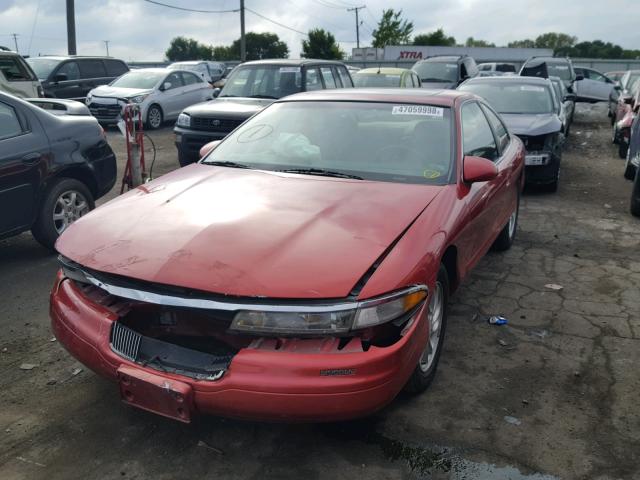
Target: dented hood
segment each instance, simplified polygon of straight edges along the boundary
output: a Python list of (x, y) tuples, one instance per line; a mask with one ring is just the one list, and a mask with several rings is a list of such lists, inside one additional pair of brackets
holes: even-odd
[(537, 136), (561, 131), (562, 123), (557, 114), (553, 113), (549, 114), (508, 114), (502, 113), (501, 116), (504, 121), (511, 132), (517, 135)]
[(444, 187), (363, 181), (219, 167), (196, 164), (171, 173), (113, 200), (77, 221), (60, 238), (56, 246), (61, 254), (88, 268), (147, 281), (229, 295), (289, 298), (328, 298), (345, 297), (374, 262)]

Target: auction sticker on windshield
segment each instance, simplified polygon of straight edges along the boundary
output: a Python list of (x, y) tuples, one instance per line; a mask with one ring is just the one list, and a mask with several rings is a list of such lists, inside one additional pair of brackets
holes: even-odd
[(423, 105), (399, 105), (397, 106), (393, 106), (392, 111), (392, 115), (418, 115), (425, 116), (442, 118), (444, 112), (443, 108), (429, 106)]

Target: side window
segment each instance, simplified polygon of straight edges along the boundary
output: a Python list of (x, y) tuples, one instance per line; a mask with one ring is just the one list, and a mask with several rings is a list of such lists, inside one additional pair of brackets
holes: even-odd
[(589, 71), (589, 79), (603, 83), (607, 83), (607, 78), (603, 75), (595, 71)]
[(482, 108), (486, 115), (490, 125), (498, 141), (499, 152), (500, 156), (504, 152), (508, 145), (510, 140), (509, 134), (505, 126), (498, 116), (489, 108), (485, 105), (482, 105)]
[(322, 85), (318, 68), (308, 68), (306, 72), (306, 91), (310, 91), (322, 89)]
[(67, 80), (78, 80), (80, 77), (80, 73), (79, 68), (77, 62), (73, 61), (65, 63), (57, 70), (56, 74), (63, 74), (67, 76)]
[(341, 66), (337, 66), (337, 71), (342, 82), (343, 87), (348, 88), (353, 87), (353, 84), (349, 75), (348, 71), (345, 67)]
[(185, 85), (201, 84), (202, 82), (201, 78), (191, 73), (185, 72), (181, 72), (182, 77)]
[(91, 60), (88, 59), (79, 61), (81, 77), (86, 79), (95, 78), (99, 78), (106, 77), (106, 71), (102, 60)]
[(21, 134), (23, 131), (14, 108), (4, 103), (0, 103), (0, 140), (14, 137)]
[(166, 90), (176, 89), (174, 88), (182, 87), (183, 85), (182, 77), (179, 74), (179, 72), (174, 72), (176, 73), (172, 73), (166, 77), (163, 83), (169, 83), (172, 85)]
[(330, 67), (321, 67), (321, 73), (324, 81), (325, 87), (325, 88), (330, 89), (334, 89), (338, 86), (335, 79), (333, 75), (333, 73)]
[(32, 80), (31, 76), (26, 68), (19, 61), (19, 57), (3, 56), (0, 59), (0, 69), (7, 81), (11, 82), (14, 81), (28, 81)]
[(128, 71), (128, 67), (122, 62), (117, 60), (104, 60), (105, 66), (106, 66), (107, 76), (112, 77), (118, 77)]
[(463, 147), (464, 155), (477, 156), (485, 158), (494, 161), (498, 158), (498, 152), (494, 136), (485, 116), (477, 103), (473, 102), (464, 105), (461, 112), (462, 118)]

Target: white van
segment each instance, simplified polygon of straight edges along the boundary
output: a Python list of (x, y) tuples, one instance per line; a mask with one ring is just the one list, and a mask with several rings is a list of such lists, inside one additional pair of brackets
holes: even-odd
[(43, 97), (44, 93), (40, 82), (31, 68), (19, 54), (11, 51), (0, 50), (0, 90), (18, 97), (25, 98), (32, 98)]

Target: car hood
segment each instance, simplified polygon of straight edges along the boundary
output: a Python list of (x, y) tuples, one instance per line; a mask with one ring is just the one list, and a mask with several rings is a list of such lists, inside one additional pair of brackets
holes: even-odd
[(121, 98), (128, 98), (144, 94), (149, 94), (153, 90), (147, 89), (133, 88), (113, 87), (108, 85), (104, 85), (91, 90), (90, 94), (94, 96), (104, 97)]
[(562, 127), (562, 123), (556, 114), (500, 114), (502, 118), (511, 132), (517, 135), (523, 135), (534, 136), (552, 133), (560, 131)]
[(286, 298), (345, 298), (364, 274), (437, 195), (443, 187), (352, 180), (228, 168), (195, 164), (171, 173), (107, 203), (70, 226), (58, 240), (56, 247), (61, 254), (88, 268), (146, 281), (235, 296)]
[(185, 109), (183, 113), (198, 117), (221, 117), (248, 118), (273, 103), (276, 99), (262, 99), (238, 97), (219, 97), (216, 99), (194, 105)]

